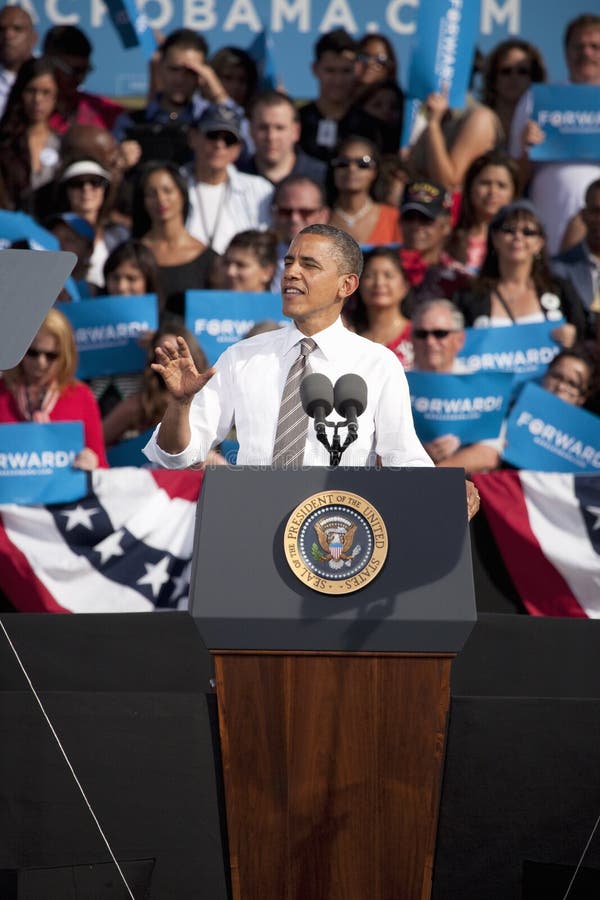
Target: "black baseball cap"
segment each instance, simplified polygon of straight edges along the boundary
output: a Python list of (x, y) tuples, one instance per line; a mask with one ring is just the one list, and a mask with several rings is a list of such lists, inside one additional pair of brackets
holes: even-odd
[(443, 215), (450, 215), (451, 199), (449, 194), (444, 187), (434, 182), (420, 180), (408, 183), (405, 188), (400, 208), (401, 214), (411, 210), (416, 211), (433, 220)]

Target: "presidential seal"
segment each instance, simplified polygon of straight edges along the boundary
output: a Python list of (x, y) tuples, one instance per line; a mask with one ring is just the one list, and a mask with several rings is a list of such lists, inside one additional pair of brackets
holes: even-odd
[(284, 531), (284, 547), (286, 559), (293, 573), (306, 585), (316, 591), (328, 594), (345, 594), (361, 589), (378, 575), (387, 556), (388, 544), (387, 530), (380, 514), (367, 500), (355, 494), (343, 491), (326, 491), (306, 498), (290, 515)]

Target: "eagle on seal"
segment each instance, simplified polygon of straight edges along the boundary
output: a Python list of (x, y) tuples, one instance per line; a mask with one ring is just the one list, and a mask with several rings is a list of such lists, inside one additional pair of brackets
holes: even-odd
[[(347, 561), (353, 558), (350, 552), (354, 539), (355, 533), (357, 528), (356, 524), (350, 525), (345, 532), (343, 528), (335, 529), (329, 529), (325, 531), (318, 521), (314, 526), (317, 536), (319, 544), (325, 554), (322, 560), (324, 562), (333, 561), (333, 568), (341, 567), (343, 561)], [(337, 566), (334, 564), (341, 560)]]

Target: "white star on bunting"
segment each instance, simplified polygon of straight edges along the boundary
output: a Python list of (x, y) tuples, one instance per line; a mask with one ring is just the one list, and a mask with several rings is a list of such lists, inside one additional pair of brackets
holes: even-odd
[(600, 529), (600, 507), (594, 506), (585, 506), (586, 511), (597, 518), (592, 527), (592, 530)]
[(104, 565), (110, 558), (124, 555), (124, 551), (120, 544), (123, 536), (123, 530), (122, 529), (109, 535), (103, 540), (97, 544), (94, 548), (101, 556), (100, 565)]
[(170, 580), (170, 576), (168, 572), (169, 556), (164, 556), (158, 563), (154, 564), (148, 563), (144, 563), (146, 570), (146, 574), (136, 581), (136, 584), (143, 585), (147, 584), (151, 585), (153, 597), (158, 597), (161, 587)]
[(64, 531), (68, 532), (80, 525), (92, 531), (94, 527), (90, 518), (100, 512), (100, 508), (87, 509), (79, 505), (75, 509), (63, 511), (59, 514), (66, 516), (68, 520)]

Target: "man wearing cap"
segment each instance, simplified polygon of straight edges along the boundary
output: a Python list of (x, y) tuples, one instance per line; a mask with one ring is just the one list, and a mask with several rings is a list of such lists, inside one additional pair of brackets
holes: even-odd
[(400, 208), (400, 218), (404, 242), (400, 252), (402, 264), (412, 289), (403, 306), (403, 313), (410, 317), (417, 303), (427, 299), (443, 297), (450, 299), (456, 290), (466, 289), (471, 277), (461, 264), (450, 256), (444, 249), (451, 230), (450, 208), (451, 200), (444, 187), (434, 182), (421, 180), (407, 183)]
[(190, 234), (222, 255), (234, 234), (246, 230), (267, 228), (271, 221), (270, 210), (274, 186), (263, 177), (239, 172), (234, 165), (242, 149), (241, 118), (234, 108), (214, 103), (207, 108), (196, 125), (190, 131), (188, 138), (194, 154), (194, 161), (188, 175), (190, 206), (190, 214), (187, 225)]

